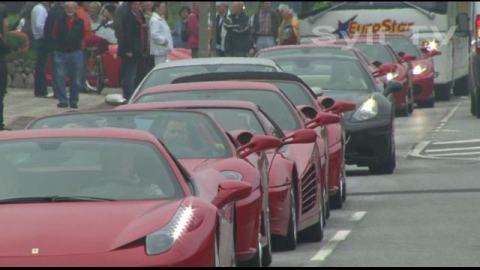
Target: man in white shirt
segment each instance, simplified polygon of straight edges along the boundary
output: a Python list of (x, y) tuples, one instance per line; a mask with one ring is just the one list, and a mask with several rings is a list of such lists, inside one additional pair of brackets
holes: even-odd
[(156, 2), (153, 7), (154, 12), (153, 13), (149, 23), (150, 29), (150, 54), (154, 56), (155, 60), (155, 65), (166, 62), (167, 57), (170, 52), (173, 51), (173, 42), (170, 29), (167, 23), (164, 18), (166, 11), (166, 2)]
[(39, 2), (33, 9), (31, 15), (31, 26), (33, 37), (34, 38), (32, 44), (36, 54), (37, 59), (36, 60), (34, 82), (34, 95), (37, 97), (49, 97), (47, 88), (47, 84), (45, 72), (46, 67), (48, 59), (48, 49), (45, 41), (44, 34), (45, 21), (46, 22), (48, 15), (48, 9), (51, 2)]

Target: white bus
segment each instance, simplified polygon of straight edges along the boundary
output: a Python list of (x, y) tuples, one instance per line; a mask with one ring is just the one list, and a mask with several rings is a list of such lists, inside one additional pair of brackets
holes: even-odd
[(452, 92), (456, 95), (467, 95), (469, 91), (469, 28), (468, 19), (471, 8), (472, 2), (376, 2), (335, 2), (331, 1), (327, 9), (316, 11), (313, 3), (304, 2), (303, 6), (297, 9), (300, 19), (300, 33), (302, 38), (306, 39), (323, 36), (349, 36), (354, 38), (356, 34), (377, 33), (385, 32), (405, 34), (410, 37), (415, 44), (422, 47), (433, 47), (440, 50), (442, 54), (434, 58), (434, 64), (436, 73), (435, 84), (435, 95), (438, 100), (449, 100)]

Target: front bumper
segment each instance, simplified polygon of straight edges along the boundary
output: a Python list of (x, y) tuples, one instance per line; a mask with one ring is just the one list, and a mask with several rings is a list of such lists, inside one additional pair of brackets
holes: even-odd
[(350, 165), (355, 164), (359, 166), (368, 166), (380, 163), (388, 158), (388, 152), (391, 145), (390, 139), (392, 131), (392, 125), (386, 125), (368, 128), (361, 130), (358, 129), (354, 130), (346, 130), (346, 136), (347, 140), (345, 157), (346, 161), (346, 164)]
[(426, 102), (431, 100), (434, 99), (434, 76), (433, 72), (431, 72), (424, 75), (414, 76), (413, 79), (413, 87), (414, 101), (417, 102)]

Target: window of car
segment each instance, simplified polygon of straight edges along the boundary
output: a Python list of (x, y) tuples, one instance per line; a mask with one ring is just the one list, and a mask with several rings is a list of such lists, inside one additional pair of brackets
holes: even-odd
[(0, 142), (0, 170), (2, 174), (0, 181), (0, 200), (29, 197), (74, 197), (79, 196), (103, 198), (113, 200), (171, 200), (181, 198), (184, 194), (178, 180), (163, 155), (151, 144), (137, 141), (114, 139), (66, 139), (57, 138), (53, 139), (42, 139)]
[(321, 55), (323, 54), (327, 56), (330, 55), (335, 55), (350, 56), (355, 57), (355, 53), (353, 51), (340, 48), (330, 47), (299, 47), (295, 48), (284, 48), (273, 50), (260, 51), (256, 56), (260, 58), (265, 58), (274, 60), (278, 57), (297, 55), (307, 55), (312, 54)]
[(359, 43), (355, 43), (353, 48), (356, 48), (360, 50), (367, 55), (367, 56), (371, 61), (369, 62), (378, 61), (382, 63), (395, 63), (396, 61), (390, 50), (384, 45), (382, 44), (373, 44)]
[(174, 80), (178, 78), (188, 76), (207, 73), (224, 72), (243, 72), (247, 71), (256, 72), (275, 72), (276, 70), (274, 67), (270, 66), (247, 64), (212, 64), (208, 65), (203, 65), (181, 66), (171, 67), (167, 68), (155, 69), (147, 75), (144, 81), (139, 87), (139, 93), (149, 88), (161, 85), (170, 84)]
[(401, 38), (389, 38), (385, 40), (397, 53), (400, 52), (408, 53), (409, 54), (417, 57), (421, 57), (421, 54), (418, 48), (409, 40)]
[(311, 87), (318, 87), (323, 90), (340, 91), (371, 91), (374, 87), (370, 75), (361, 64), (357, 60), (349, 59), (323, 59), (303, 57), (301, 58), (286, 58), (277, 60), (277, 62), (283, 69), (300, 77)]
[(207, 108), (201, 110), (205, 112), (213, 118), (228, 132), (236, 130), (245, 130), (250, 132), (254, 134), (266, 135), (266, 132), (262, 125), (253, 112), (249, 110), (244, 109), (228, 108)]
[(294, 130), (300, 127), (299, 119), (296, 116), (293, 105), (285, 98), (278, 93), (272, 91), (256, 90), (194, 90), (192, 91), (162, 92), (140, 96), (136, 101), (138, 103), (144, 103), (164, 101), (197, 100), (234, 100), (247, 101), (255, 103), (272, 117), (279, 125), (283, 130)]
[(31, 129), (46, 128), (90, 128), (111, 127), (133, 129), (146, 131), (151, 133), (157, 138), (166, 144), (175, 157), (180, 159), (217, 158), (224, 158), (233, 156), (232, 150), (221, 130), (215, 125), (213, 121), (203, 114), (195, 112), (148, 111), (117, 111), (113, 112), (107, 112), (73, 115), (67, 115), (48, 117), (37, 121), (32, 124)]
[(316, 106), (313, 101), (311, 96), (309, 95), (308, 90), (304, 88), (304, 86), (299, 83), (294, 82), (276, 81), (275, 81), (274, 81), (268, 83), (271, 83), (278, 87), (296, 106), (299, 105), (306, 105), (315, 107)]

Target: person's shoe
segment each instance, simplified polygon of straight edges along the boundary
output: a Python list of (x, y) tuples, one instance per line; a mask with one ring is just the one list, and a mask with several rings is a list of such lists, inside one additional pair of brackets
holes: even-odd
[(68, 108), (68, 106), (69, 105), (60, 103), (56, 105), (58, 106), (56, 107), (61, 108)]
[(44, 95), (42, 94), (35, 94), (35, 97), (40, 98), (48, 98), (48, 93)]
[(76, 104), (72, 104), (71, 103), (70, 108), (74, 109), (78, 109), (78, 105)]
[(44, 97), (49, 98), (56, 98), (54, 94), (53, 93), (49, 93)]

